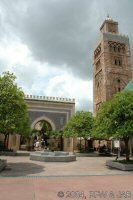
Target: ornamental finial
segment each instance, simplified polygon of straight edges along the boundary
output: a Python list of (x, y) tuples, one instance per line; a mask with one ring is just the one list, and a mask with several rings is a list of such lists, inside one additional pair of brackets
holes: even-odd
[(109, 15), (108, 13), (106, 19), (107, 20), (112, 20), (112, 19)]

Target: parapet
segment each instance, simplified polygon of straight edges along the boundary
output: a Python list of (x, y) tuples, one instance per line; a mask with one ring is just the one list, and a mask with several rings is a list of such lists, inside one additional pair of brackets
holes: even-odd
[(30, 95), (25, 95), (25, 100), (34, 100), (45, 101), (56, 102), (71, 103), (75, 103), (75, 99), (73, 98), (69, 98), (55, 97), (42, 96)]

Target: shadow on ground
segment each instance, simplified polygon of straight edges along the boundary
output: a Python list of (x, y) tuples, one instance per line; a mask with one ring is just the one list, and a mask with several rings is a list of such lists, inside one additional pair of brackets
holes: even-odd
[(46, 171), (43, 169), (46, 167), (37, 164), (31, 163), (17, 162), (19, 163), (8, 163), (7, 167), (6, 168), (6, 169), (1, 172), (0, 171), (0, 176), (3, 177), (7, 177), (12, 176), (10, 177), (14, 176), (12, 177), (17, 176), (26, 176), (39, 173)]

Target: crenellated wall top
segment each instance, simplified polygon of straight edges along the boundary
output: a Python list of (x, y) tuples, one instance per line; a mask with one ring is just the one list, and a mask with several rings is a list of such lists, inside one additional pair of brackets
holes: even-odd
[(45, 101), (60, 102), (71, 103), (75, 103), (75, 99), (73, 98), (69, 98), (55, 97), (43, 96), (29, 95), (25, 95), (25, 99), (28, 100), (38, 100)]

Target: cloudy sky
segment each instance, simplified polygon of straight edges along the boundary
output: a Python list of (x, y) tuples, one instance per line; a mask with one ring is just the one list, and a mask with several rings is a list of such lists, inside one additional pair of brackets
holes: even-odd
[(16, 74), (18, 83), (23, 89), (26, 94), (66, 97), (76, 98), (76, 110), (93, 110), (93, 82), (92, 77), (93, 51), (97, 40), (99, 36), (99, 28), (108, 14), (115, 20), (119, 22), (120, 32), (129, 36), (131, 45), (131, 51), (133, 48), (133, 0), (52, 0), (0, 0), (0, 73), (9, 70)]

